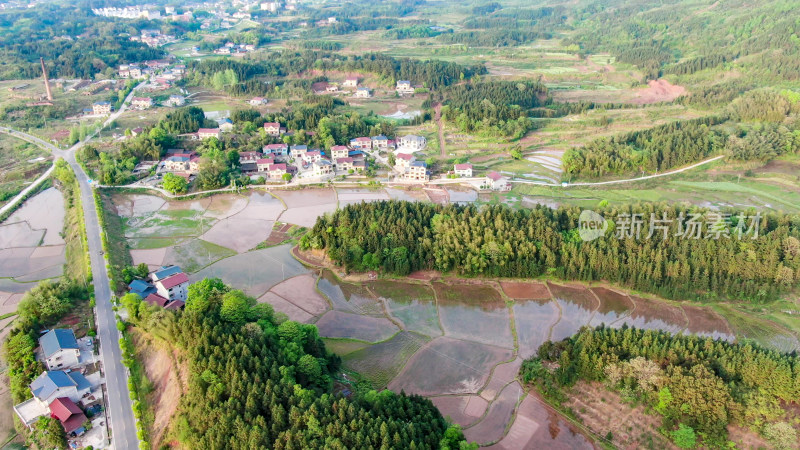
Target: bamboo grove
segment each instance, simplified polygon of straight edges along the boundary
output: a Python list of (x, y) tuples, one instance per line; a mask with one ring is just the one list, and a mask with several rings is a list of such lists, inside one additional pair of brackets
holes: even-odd
[(682, 448), (694, 447), (694, 431), (702, 438), (705, 447), (724, 447), (727, 443), (727, 425), (734, 423), (764, 434), (775, 448), (790, 448), (797, 443), (796, 431), (788, 424), (796, 419), (796, 410), (785, 406), (800, 398), (800, 361), (796, 355), (785, 355), (744, 344), (734, 344), (702, 337), (675, 335), (662, 331), (634, 329), (625, 327), (621, 329), (599, 327), (595, 329), (584, 328), (578, 334), (559, 342), (546, 342), (539, 348), (537, 357), (524, 361), (520, 374), (524, 382), (535, 384), (546, 397), (557, 402), (565, 400), (566, 389), (578, 381), (602, 381), (611, 389), (619, 390), (624, 398), (641, 401), (663, 417), (663, 430)]
[(362, 389), (352, 394), (342, 395), (333, 393), (334, 376), (339, 371), (340, 359), (327, 351), (314, 326), (290, 321), (282, 313), (274, 313), (270, 304), (260, 304), (240, 291), (232, 290), (218, 279), (206, 279), (190, 285), (186, 310), (180, 314), (147, 304), (137, 294), (129, 294), (121, 299), (133, 325), (172, 346), (188, 366), (189, 379), (171, 427), (174, 438), (186, 448), (201, 449), (244, 449), (263, 448), (286, 449), (321, 448), (437, 448), (444, 442), (457, 448), (465, 439), (457, 427), (451, 428), (429, 400), (421, 397)]
[[(432, 269), (468, 276), (517, 277), (533, 278), (545, 275), (578, 280), (604, 280), (671, 298), (740, 299), (768, 301), (796, 284), (800, 276), (800, 218), (791, 215), (730, 212), (721, 213), (680, 205), (647, 203), (600, 210), (608, 226), (604, 236), (589, 242), (582, 241), (578, 227), (580, 209), (562, 207), (556, 210), (541, 206), (531, 209), (515, 210), (502, 206), (447, 206), (396, 201), (350, 205), (320, 219), (300, 243), (306, 248), (325, 249), (331, 259), (349, 271), (378, 270), (401, 275), (417, 270)], [(673, 220), (669, 225), (653, 223), (652, 218)], [(711, 221), (705, 228), (697, 226), (701, 217)], [(635, 223), (639, 233), (628, 235)], [(716, 226), (714, 236), (707, 235)]]

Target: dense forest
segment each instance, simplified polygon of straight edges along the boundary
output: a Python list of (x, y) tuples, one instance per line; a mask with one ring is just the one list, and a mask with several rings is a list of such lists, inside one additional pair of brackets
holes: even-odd
[(603, 381), (609, 389), (618, 390), (624, 399), (637, 400), (662, 417), (662, 430), (681, 448), (694, 448), (699, 445), (711, 448), (725, 448), (728, 443), (728, 424), (750, 428), (764, 435), (775, 448), (793, 448), (797, 443), (797, 431), (792, 425), (797, 419), (796, 409), (787, 406), (800, 398), (800, 359), (795, 355), (784, 355), (747, 344), (735, 344), (694, 336), (673, 335), (669, 332), (626, 328), (618, 329), (599, 327), (595, 329), (584, 328), (579, 333), (559, 342), (546, 342), (539, 348), (537, 356), (524, 362), (520, 373), (524, 382), (535, 384), (547, 398), (558, 403), (566, 399), (568, 388), (578, 381)]
[(188, 363), (190, 378), (172, 425), (173, 434), (186, 448), (220, 448), (241, 449), (264, 448), (287, 449), (312, 448), (458, 448), (465, 440), (457, 427), (450, 428), (430, 400), (421, 397), (359, 389), (347, 396), (333, 393), (333, 382), (341, 364), (338, 357), (326, 351), (314, 325), (306, 325), (287, 320), (285, 315), (273, 312), (271, 307), (226, 286), (218, 279), (205, 279), (190, 286), (186, 311), (177, 314), (145, 303), (133, 293), (120, 300), (129, 313), (131, 323), (177, 347)]
[(522, 137), (531, 128), (532, 123), (528, 118), (531, 109), (546, 105), (550, 102), (546, 88), (543, 83), (532, 81), (487, 81), (483, 82), (458, 84), (445, 89), (442, 95), (445, 105), (442, 109), (442, 117), (458, 126), (464, 132), (487, 135), (511, 137), (517, 139)]
[[(271, 79), (300, 74), (309, 70), (329, 70), (354, 71), (374, 74), (391, 83), (401, 80), (410, 80), (432, 89), (438, 89), (472, 77), (487, 73), (484, 65), (463, 66), (455, 63), (435, 60), (424, 61), (407, 58), (398, 58), (376, 53), (354, 56), (347, 56), (321, 51), (306, 50), (299, 52), (289, 50), (278, 53), (273, 53), (264, 61), (249, 62), (224, 59), (193, 61), (188, 62), (190, 76), (188, 80), (190, 84), (198, 84), (213, 85), (215, 75), (230, 70), (235, 75), (222, 87), (235, 86), (258, 77)], [(242, 94), (252, 95), (262, 92), (242, 89)]]
[(540, 205), (533, 209), (513, 210), (503, 206), (478, 207), (389, 201), (348, 206), (318, 220), (312, 230), (300, 243), (305, 248), (325, 249), (332, 260), (349, 271), (378, 270), (401, 275), (417, 270), (432, 269), (469, 276), (532, 278), (544, 275), (587, 281), (604, 280), (670, 298), (741, 299), (764, 301), (773, 299), (800, 282), (800, 220), (796, 215), (772, 214), (756, 217), (754, 212), (727, 211), (723, 214), (687, 206), (646, 203), (598, 210), (610, 224), (603, 238), (587, 242), (581, 239), (578, 227), (579, 209), (562, 207), (554, 210)]
[(562, 166), (566, 175), (593, 178), (609, 175), (631, 174), (637, 172), (648, 172), (663, 171), (697, 162), (722, 150), (725, 145), (725, 135), (709, 127), (718, 124), (723, 120), (714, 117), (688, 121), (679, 121), (653, 128), (595, 140), (582, 147), (571, 148), (563, 155)]

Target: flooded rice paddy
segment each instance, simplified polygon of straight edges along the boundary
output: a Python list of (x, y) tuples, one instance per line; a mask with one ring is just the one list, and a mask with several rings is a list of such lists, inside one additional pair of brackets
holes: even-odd
[[(751, 329), (734, 328), (721, 316), (709, 308), (637, 297), (605, 287), (529, 281), (480, 282), (432, 277), (409, 277), (409, 281), (378, 280), (359, 283), (345, 283), (330, 271), (310, 270), (292, 256), (290, 244), (256, 249), (269, 236), (276, 221), (311, 227), (319, 216), (347, 204), (391, 198), (440, 202), (471, 201), (471, 194), (440, 189), (420, 190), (317, 189), (243, 195), (220, 195), (196, 201), (169, 202), (142, 195), (114, 196), (118, 212), (125, 220), (125, 235), (131, 244), (133, 260), (155, 266), (174, 262), (190, 272), (190, 281), (216, 276), (297, 321), (316, 324), (329, 349), (341, 356), (345, 368), (357, 372), (377, 387), (427, 396), (454, 422), (461, 424), (469, 440), (499, 448), (587, 448), (593, 445), (539, 400), (525, 392), (516, 376), (523, 359), (532, 356), (544, 341), (562, 339), (576, 333), (582, 326), (628, 326), (694, 334), (727, 341), (750, 336)], [(774, 327), (768, 340), (789, 348), (800, 347), (792, 334)]]
[(16, 211), (0, 224), (0, 315), (15, 312), (18, 304), (25, 292), (33, 288), (41, 280), (59, 278), (63, 273), (63, 267), (66, 261), (65, 250), (65, 242), (62, 236), (65, 214), (64, 198), (56, 188), (49, 188), (29, 199)]

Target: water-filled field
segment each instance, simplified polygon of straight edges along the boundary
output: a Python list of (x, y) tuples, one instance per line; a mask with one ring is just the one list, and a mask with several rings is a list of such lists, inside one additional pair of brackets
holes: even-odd
[[(268, 238), (275, 222), (312, 226), (318, 216), (347, 204), (389, 198), (444, 201), (454, 193), (443, 190), (400, 190), (314, 189), (243, 195), (226, 194), (195, 201), (169, 202), (150, 196), (133, 195), (117, 196), (116, 208), (123, 217), (134, 261), (154, 265), (177, 263), (190, 273), (190, 281), (216, 276), (237, 289), (241, 289), (294, 320), (316, 324), (329, 349), (342, 357), (344, 368), (357, 372), (376, 387), (429, 396), (451, 420), (463, 426), (468, 439), (498, 448), (584, 448), (592, 445), (536, 398), (524, 393), (516, 377), (523, 359), (532, 356), (544, 341), (566, 338), (585, 326), (637, 327), (687, 333), (727, 340), (746, 337), (784, 351), (800, 348), (796, 336), (768, 320), (742, 320), (732, 312), (670, 302), (635, 296), (610, 288), (532, 281), (482, 282), (478, 280), (440, 279), (436, 273), (399, 280), (341, 281), (341, 274), (304, 267), (292, 255), (290, 245), (258, 246)], [(0, 302), (6, 303), (20, 289), (20, 282), (5, 290), (8, 279), (0, 279)], [(26, 230), (18, 226), (5, 232), (25, 234)], [(24, 249), (17, 258), (31, 258)]]
[(63, 196), (56, 188), (49, 188), (27, 200), (21, 207), (0, 224), (0, 315), (13, 312), (23, 293), (35, 286), (37, 281), (61, 277), (63, 271), (63, 266), (66, 261), (65, 243), (61, 233), (64, 225), (65, 211)]

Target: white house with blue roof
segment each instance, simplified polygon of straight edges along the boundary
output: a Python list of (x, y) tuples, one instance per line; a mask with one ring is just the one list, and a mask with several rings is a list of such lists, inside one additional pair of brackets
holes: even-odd
[(80, 363), (80, 348), (74, 333), (71, 329), (52, 329), (39, 338), (39, 342), (45, 363), (50, 370), (56, 370), (77, 367)]
[(51, 414), (50, 406), (57, 398), (69, 398), (72, 402), (77, 403), (91, 391), (92, 385), (80, 372), (58, 370), (44, 372), (29, 385), (34, 397), (13, 407), (23, 424), (29, 427), (33, 425), (39, 417)]

